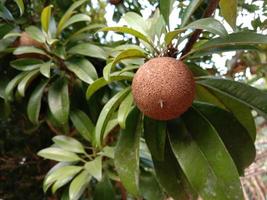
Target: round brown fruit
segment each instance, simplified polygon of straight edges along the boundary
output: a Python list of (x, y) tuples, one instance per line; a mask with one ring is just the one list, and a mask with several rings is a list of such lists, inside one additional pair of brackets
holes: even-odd
[(168, 120), (173, 119), (179, 116), (187, 110), (191, 106), (194, 99), (195, 93), (195, 84), (193, 76), (191, 72), (183, 62), (170, 57), (158, 57), (150, 60), (140, 67), (136, 73), (133, 80), (132, 87), (132, 91), (135, 103), (140, 110), (147, 116), (154, 119), (159, 120)]
[(115, 5), (117, 5), (121, 3), (123, 1), (121, 0), (109, 0), (110, 4)]

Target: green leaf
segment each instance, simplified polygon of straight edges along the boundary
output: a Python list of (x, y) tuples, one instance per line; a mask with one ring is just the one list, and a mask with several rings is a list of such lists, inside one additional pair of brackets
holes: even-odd
[(145, 117), (144, 120), (144, 135), (146, 142), (147, 145), (150, 151), (153, 158), (153, 159), (161, 161), (165, 160), (164, 159), (165, 148), (166, 134), (166, 123), (162, 121), (158, 121)]
[(92, 63), (85, 59), (79, 58), (81, 59), (73, 59), (65, 63), (67, 68), (71, 71), (74, 72), (77, 77), (83, 81), (89, 84), (92, 84), (98, 77), (96, 70), (92, 64)]
[(238, 101), (254, 109), (261, 114), (266, 118), (267, 118), (267, 93), (263, 91), (261, 91), (248, 85), (238, 82), (230, 80), (217, 78), (208, 78), (206, 79), (200, 79), (197, 83), (217, 92), (221, 93)]
[(84, 166), (84, 167), (90, 175), (91, 175), (99, 181), (102, 179), (102, 158), (103, 157), (100, 156), (96, 157), (93, 161), (87, 162)]
[(50, 5), (46, 7), (42, 10), (41, 16), (41, 20), (42, 28), (47, 34), (49, 30), (49, 28), (51, 17), (51, 13), (53, 6), (54, 5)]
[(133, 58), (145, 58), (146, 56), (144, 52), (136, 49), (128, 49), (119, 53), (114, 59), (111, 63), (107, 64), (103, 71), (103, 75), (104, 79), (108, 81), (110, 77), (111, 71), (115, 66), (117, 63), (124, 59)]
[(71, 176), (66, 176), (63, 174), (62, 176), (57, 179), (54, 183), (52, 187), (52, 193), (55, 194), (58, 189), (65, 185), (72, 180), (74, 176), (73, 175)]
[(10, 62), (10, 65), (14, 68), (21, 71), (29, 71), (37, 69), (42, 62), (43, 64), (43, 61), (41, 60), (36, 59), (32, 58), (20, 58), (22, 59), (17, 59), (13, 61)]
[(231, 111), (238, 120), (248, 131), (253, 141), (255, 141), (256, 137), (256, 128), (254, 119), (252, 115), (251, 110), (249, 107), (230, 97), (214, 91), (213, 92), (222, 103), (223, 101), (223, 103), (228, 110)]
[(16, 49), (13, 53), (15, 55), (19, 55), (23, 54), (34, 53), (44, 55), (48, 56), (47, 55), (43, 50), (42, 50), (38, 48), (30, 46), (21, 46), (17, 48)]
[(44, 82), (40, 82), (36, 88), (33, 91), (29, 99), (27, 107), (27, 112), (29, 120), (34, 124), (38, 124), (40, 122), (38, 121), (41, 108), (41, 101), (43, 94), (45, 88), (48, 82), (49, 81), (42, 81)]
[(175, 38), (181, 33), (187, 30), (188, 29), (202, 29), (206, 31), (210, 32), (216, 35), (218, 35), (222, 37), (226, 37), (228, 34), (224, 26), (217, 20), (213, 18), (205, 18), (194, 21), (183, 28), (177, 29), (166, 34), (165, 39), (166, 44), (170, 44), (173, 39)]
[(57, 122), (61, 124), (62, 125), (66, 124), (68, 122), (69, 110), (70, 105), (69, 100), (68, 83), (66, 79), (64, 78), (58, 78), (50, 87), (48, 93), (48, 103), (51, 113)]
[(6, 8), (2, 2), (0, 2), (0, 18), (1, 18), (12, 21), (14, 20), (14, 18), (10, 11)]
[(124, 99), (119, 107), (118, 112), (118, 122), (121, 127), (122, 128), (124, 129), (125, 127), (126, 119), (132, 107), (133, 102), (133, 98), (132, 93), (129, 93), (127, 97)]
[(29, 72), (23, 72), (19, 74), (10, 81), (7, 85), (5, 89), (5, 97), (6, 101), (13, 101), (13, 91), (15, 88), (19, 83), (28, 73)]
[(17, 89), (19, 94), (23, 97), (25, 96), (26, 89), (28, 88), (31, 83), (39, 74), (39, 70), (33, 70), (35, 71), (28, 72), (28, 74), (22, 79), (18, 85)]
[(73, 16), (67, 21), (65, 23), (63, 26), (61, 31), (68, 27), (69, 26), (75, 23), (83, 21), (90, 21), (91, 19), (88, 15), (84, 14), (80, 14), (82, 13), (78, 14), (77, 14)]
[(213, 18), (204, 18), (195, 21), (189, 24), (184, 28), (189, 29), (202, 29), (220, 36), (223, 37), (227, 36), (228, 34), (225, 28), (221, 22)]
[(263, 44), (267, 44), (267, 36), (265, 35), (255, 33), (251, 32), (240, 32), (236, 33), (233, 33), (223, 38), (216, 38), (212, 39), (200, 46), (192, 50), (189, 54), (191, 54), (200, 51), (207, 51), (211, 49), (218, 49), (224, 47), (228, 45), (233, 47), (232, 50), (234, 50), (235, 48), (234, 49), (235, 45), (237, 50), (238, 48), (239, 50), (240, 45), (250, 45)]
[(98, 79), (89, 86), (86, 92), (86, 96), (87, 100), (97, 91), (110, 83), (115, 81), (128, 80), (132, 80), (134, 75), (134, 74), (129, 72), (125, 72), (120, 74), (118, 72), (116, 73), (112, 73), (110, 76), (109, 82), (108, 80), (107, 82), (104, 78), (100, 78)]
[(140, 177), (140, 192), (145, 199), (148, 200), (160, 200), (164, 199), (164, 194), (159, 184), (156, 179), (154, 174), (150, 172), (148, 172), (142, 171)]
[(15, 0), (16, 3), (19, 8), (20, 12), (21, 17), (22, 16), (24, 12), (25, 9), (23, 0)]
[[(243, 199), (243, 195), (239, 178), (238, 172), (234, 163), (215, 129), (214, 128), (205, 117), (193, 108), (191, 108), (184, 114), (182, 118), (185, 124), (177, 120), (168, 124), (169, 135), (172, 148), (176, 158), (191, 185), (200, 195), (203, 199), (222, 199), (224, 200)], [(194, 170), (197, 168), (202, 170)]]
[(130, 88), (125, 88), (125, 89), (119, 92), (109, 100), (103, 108), (98, 118), (95, 131), (96, 143), (97, 146), (101, 146), (104, 140), (103, 135), (105, 131), (107, 124), (111, 117), (113, 113), (118, 107), (121, 102), (128, 94), (130, 90)]
[(122, 17), (122, 18), (127, 24), (127, 26), (145, 35), (148, 35), (147, 30), (147, 25), (145, 20), (144, 19), (143, 17), (138, 14), (134, 12), (129, 12), (125, 13)]
[(71, 166), (67, 165), (66, 167), (66, 163), (58, 163), (60, 164), (56, 165), (54, 169), (47, 174), (43, 184), (43, 188), (45, 192), (46, 192), (49, 187), (56, 181), (62, 179), (60, 180), (67, 178), (71, 178), (71, 179), (78, 173), (82, 170), (82, 167), (78, 166)]
[(193, 63), (186, 63), (187, 67), (190, 69), (194, 76), (195, 77), (203, 76), (207, 76), (209, 75), (208, 71)]
[(160, 0), (159, 6), (161, 14), (162, 14), (167, 25), (168, 23), (169, 25), (169, 17), (173, 9), (173, 5), (175, 1), (173, 0)]
[[(118, 127), (118, 121), (116, 116), (115, 117), (115, 118), (110, 120), (107, 124), (105, 131), (103, 135), (103, 138), (106, 138), (107, 135), (113, 131), (116, 127), (117, 125)], [(116, 115), (117, 114), (115, 114), (112, 116)]]
[(72, 162), (76, 161), (80, 161), (80, 157), (74, 153), (72, 152), (67, 151), (57, 147), (51, 147), (43, 149), (37, 153), (38, 155), (44, 158), (57, 161)]
[(76, 177), (75, 178), (71, 183), (69, 189), (69, 199), (72, 200), (78, 200), (82, 195), (89, 183), (91, 179), (91, 177), (87, 171), (85, 170), (84, 170)]
[(160, 161), (153, 158), (153, 162), (156, 174), (156, 177), (159, 183), (166, 192), (176, 200), (188, 200), (189, 198), (189, 194), (188, 190), (187, 185), (188, 184), (179, 165), (176, 160), (171, 150), (169, 142), (167, 140), (166, 147), (164, 150), (164, 161)]
[(74, 12), (74, 10), (86, 2), (86, 0), (81, 0), (74, 2), (61, 18), (58, 24), (56, 36), (57, 34), (57, 36), (62, 32), (63, 28), (67, 22), (71, 17)]
[(232, 1), (224, 0), (220, 0), (219, 5), (220, 5), (221, 13), (222, 15), (225, 19), (230, 25), (235, 31), (236, 25), (237, 11), (238, 1), (236, 0), (230, 0)]
[(142, 33), (134, 29), (126, 27), (106, 27), (99, 30), (100, 31), (111, 31), (123, 33), (132, 35), (145, 42), (148, 44), (152, 47), (154, 46), (153, 42), (145, 35)]
[(250, 136), (248, 132), (237, 120), (232, 114), (226, 111), (214, 106), (206, 104), (194, 104), (197, 110), (203, 114), (209, 121), (214, 127), (217, 131), (234, 161), (240, 175), (242, 175), (245, 167), (247, 167), (254, 161), (255, 155), (255, 147), (253, 141)]
[(107, 57), (106, 52), (100, 47), (96, 45), (88, 43), (83, 43), (75, 46), (68, 50), (68, 53), (72, 55), (80, 55), (92, 57), (97, 58), (104, 59), (104, 61)]
[(106, 176), (102, 181), (97, 184), (95, 190), (94, 194), (94, 198), (92, 199), (97, 200), (107, 200), (105, 199), (112, 200), (116, 200), (116, 195), (112, 185), (110, 181)]
[(40, 29), (35, 26), (30, 26), (25, 29), (25, 30), (31, 38), (41, 43), (45, 43), (46, 39), (43, 33)]
[(64, 150), (76, 153), (85, 153), (85, 150), (83, 146), (80, 142), (75, 139), (74, 138), (62, 135), (57, 136), (53, 137), (53, 141), (56, 145), (58, 147)]
[(72, 122), (75, 127), (81, 135), (83, 138), (92, 143), (94, 143), (94, 137), (95, 127), (91, 120), (83, 111), (76, 109), (71, 111), (70, 116)]
[(194, 1), (190, 1), (190, 3), (186, 8), (183, 14), (182, 18), (182, 22), (181, 27), (183, 27), (189, 22), (190, 18), (195, 11), (200, 5), (203, 1), (204, 0), (192, 0)]
[(53, 62), (49, 61), (44, 63), (40, 65), (39, 64), (40, 69), (40, 73), (45, 76), (45, 77), (50, 78), (50, 72), (52, 64), (52, 63)]
[(139, 196), (139, 148), (140, 140), (142, 129), (142, 116), (136, 107), (131, 112), (128, 117), (126, 123), (126, 129), (121, 130), (121, 133), (116, 147), (114, 160), (115, 166), (121, 181), (126, 189), (129, 193), (135, 196)]

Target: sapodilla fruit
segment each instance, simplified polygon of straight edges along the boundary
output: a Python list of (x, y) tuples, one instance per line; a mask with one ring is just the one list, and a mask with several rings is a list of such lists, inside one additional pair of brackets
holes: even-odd
[(120, 3), (124, 0), (109, 0), (110, 4), (115, 5), (121, 4)]
[(147, 116), (154, 119), (159, 120), (168, 120), (173, 119), (179, 116), (187, 110), (191, 106), (194, 99), (195, 93), (195, 84), (193, 76), (191, 72), (183, 62), (170, 57), (158, 57), (150, 60), (140, 67), (136, 73), (133, 80), (132, 87), (132, 91), (135, 103), (140, 110)]

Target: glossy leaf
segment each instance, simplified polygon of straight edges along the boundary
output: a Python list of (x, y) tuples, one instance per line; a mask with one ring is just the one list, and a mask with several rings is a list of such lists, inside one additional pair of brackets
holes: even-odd
[(25, 8), (23, 0), (15, 0), (16, 3), (19, 8), (20, 12), (21, 17), (22, 16), (24, 12)]
[(97, 157), (93, 160), (86, 163), (84, 167), (88, 173), (99, 181), (102, 179), (102, 158), (103, 157), (99, 156)]
[(196, 109), (204, 115), (214, 127), (217, 131), (225, 145), (227, 149), (235, 163), (240, 175), (243, 175), (244, 168), (250, 165), (254, 161), (255, 155), (255, 148), (252, 140), (248, 132), (237, 120), (232, 114), (226, 111), (214, 106), (205, 104), (195, 104)]
[(30, 72), (20, 81), (20, 83), (18, 85), (17, 89), (19, 94), (23, 97), (25, 96), (26, 89), (28, 88), (31, 83), (39, 74), (39, 70), (35, 70)]
[(132, 80), (134, 75), (134, 74), (129, 72), (125, 72), (120, 74), (121, 73), (116, 72), (111, 74), (110, 77), (109, 81), (107, 81), (103, 78), (100, 78), (98, 79), (89, 86), (86, 92), (86, 98), (89, 99), (90, 99), (92, 95), (100, 89), (104, 87), (110, 83), (115, 81), (128, 80)]
[(118, 112), (118, 122), (122, 129), (123, 128), (124, 130), (125, 126), (126, 120), (129, 113), (132, 107), (133, 102), (133, 98), (132, 93), (129, 93), (127, 97), (124, 99), (119, 107)]
[(91, 19), (88, 15), (84, 14), (80, 14), (82, 13), (78, 14), (77, 14), (68, 19), (65, 23), (61, 28), (62, 29), (58, 31), (60, 31), (64, 30), (64, 29), (73, 24), (78, 22), (85, 21), (90, 21)]
[(135, 29), (130, 28), (126, 27), (106, 27), (99, 30), (100, 31), (111, 31), (123, 33), (132, 35), (145, 42), (151, 46), (153, 47), (154, 46), (152, 42), (147, 36), (140, 32), (135, 30)]
[(90, 62), (86, 59), (73, 59), (67, 62), (66, 61), (66, 66), (70, 71), (74, 72), (75, 75), (80, 79), (85, 82), (89, 84), (92, 84), (98, 77), (96, 70), (92, 64), (91, 62)]
[(105, 131), (107, 124), (111, 117), (113, 113), (118, 107), (122, 100), (128, 95), (130, 88), (127, 88), (119, 92), (108, 101), (102, 110), (98, 118), (95, 131), (96, 142), (97, 146), (101, 146), (102, 145), (104, 140), (103, 135)]
[(182, 22), (181, 27), (183, 27), (187, 24), (190, 19), (190, 18), (192, 15), (202, 2), (204, 0), (192, 0), (194, 1), (190, 1), (190, 3), (185, 10), (182, 17)]
[(151, 153), (152, 157), (156, 160), (163, 161), (164, 159), (165, 148), (166, 134), (166, 123), (162, 121), (158, 121), (145, 117), (144, 120), (144, 135), (146, 142), (147, 145)]
[(109, 81), (110, 75), (112, 70), (118, 62), (119, 62), (124, 59), (133, 58), (142, 58), (146, 57), (146, 56), (143, 51), (142, 51), (135, 49), (127, 49), (118, 54), (111, 63), (107, 64), (103, 71), (103, 76), (105, 80)]
[(164, 199), (164, 194), (161, 187), (160, 186), (156, 179), (154, 174), (150, 172), (146, 172), (142, 171), (140, 175), (140, 192), (145, 199), (148, 200), (160, 200)]
[(83, 43), (75, 46), (68, 50), (68, 53), (74, 55), (82, 55), (96, 58), (100, 58), (105, 60), (107, 57), (106, 52), (100, 47), (96, 45), (88, 43)]
[(57, 161), (72, 162), (81, 160), (80, 159), (80, 157), (75, 154), (75, 153), (67, 151), (57, 147), (50, 147), (48, 148), (42, 149), (42, 150), (38, 152), (38, 155), (44, 158)]
[(8, 101), (13, 101), (13, 91), (19, 83), (28, 73), (29, 72), (23, 72), (19, 74), (10, 81), (7, 85), (5, 89), (5, 99)]
[(147, 31), (147, 27), (146, 22), (143, 18), (143, 17), (138, 14), (134, 12), (129, 12), (125, 13), (122, 17), (122, 18), (127, 24), (127, 26), (135, 30), (140, 32), (145, 35), (148, 35)]
[[(212, 39), (200, 46), (195, 49), (192, 50), (189, 54), (200, 51), (207, 51), (210, 49), (215, 49), (224, 47), (228, 45), (229, 47), (230, 45), (233, 47), (236, 45), (236, 49), (239, 49), (239, 46), (242, 45), (250, 45), (263, 44), (267, 44), (267, 36), (265, 35), (255, 33), (251, 32), (240, 32), (236, 33), (233, 33), (223, 38), (218, 38)], [(231, 49), (233, 50), (235, 48)]]
[(42, 10), (41, 16), (41, 20), (42, 28), (47, 34), (48, 32), (51, 19), (51, 13), (53, 6), (54, 5), (50, 5), (46, 7)]
[(197, 83), (206, 87), (210, 89), (218, 92), (228, 96), (254, 109), (267, 118), (267, 93), (263, 91), (261, 91), (248, 85), (238, 82), (230, 80), (217, 78), (206, 78), (208, 79), (204, 79), (197, 81)]
[(53, 62), (49, 61), (44, 63), (40, 65), (39, 64), (40, 69), (40, 73), (45, 76), (45, 77), (50, 78), (50, 72), (52, 64), (52, 63)]
[(48, 93), (48, 103), (51, 113), (57, 122), (61, 124), (62, 125), (67, 123), (68, 119), (70, 103), (69, 104), (69, 99), (68, 84), (66, 79), (64, 78), (58, 78), (50, 87)]
[(102, 181), (97, 184), (96, 187), (94, 194), (94, 198), (92, 199), (97, 200), (106, 200), (104, 199), (112, 200), (116, 200), (116, 195), (112, 185), (110, 181), (106, 176)]
[(238, 120), (248, 131), (253, 141), (255, 141), (256, 137), (256, 127), (254, 119), (251, 112), (251, 109), (247, 106), (242, 103), (241, 103), (235, 99), (232, 98), (226, 95), (213, 91), (213, 95), (214, 93), (220, 101), (223, 102), (223, 103), (228, 110), (231, 111)]
[(56, 145), (58, 147), (67, 151), (73, 152), (76, 153), (85, 153), (85, 150), (82, 144), (77, 140), (71, 137), (66, 136), (62, 135), (57, 136), (53, 137), (53, 141)]
[[(193, 188), (195, 190), (199, 193), (202, 198), (207, 199), (236, 199), (242, 199), (243, 197), (241, 186), (238, 173), (234, 163), (221, 140), (216, 131), (206, 119), (197, 111), (191, 108), (183, 117), (185, 125), (180, 122), (173, 122), (168, 125), (170, 140), (174, 154), (182, 169)], [(202, 170), (193, 170), (197, 168)]]
[(167, 25), (168, 23), (169, 25), (169, 17), (172, 11), (173, 7), (174, 0), (160, 0), (159, 6), (161, 14), (162, 14)]
[(12, 21), (13, 19), (14, 21), (14, 18), (10, 11), (6, 8), (2, 2), (0, 4), (0, 17), (4, 19)]
[(38, 48), (30, 46), (21, 46), (17, 48), (16, 49), (13, 53), (15, 55), (27, 54), (30, 53), (28, 54), (34, 53), (44, 55), (46, 55), (46, 53), (42, 50)]
[(63, 173), (62, 176), (57, 180), (56, 180), (52, 186), (52, 193), (55, 194), (57, 190), (65, 185), (72, 180), (74, 176), (73, 175), (71, 176), (65, 176)]
[(41, 102), (44, 90), (48, 82), (46, 81), (38, 84), (38, 85), (33, 91), (29, 99), (27, 107), (27, 112), (29, 120), (34, 124), (38, 124), (40, 122), (38, 121), (41, 108)]
[(46, 39), (43, 33), (40, 29), (35, 26), (30, 26), (25, 29), (25, 30), (28, 35), (33, 39), (41, 43), (45, 43)]
[(45, 179), (44, 181), (43, 188), (46, 193), (47, 190), (54, 182), (63, 178), (72, 178), (78, 173), (82, 170), (82, 167), (76, 166), (70, 166), (63, 163), (63, 166), (60, 162), (59, 165), (52, 171), (48, 174), (47, 174)]
[(187, 187), (187, 183), (180, 166), (179, 165), (176, 160), (170, 148), (170, 144), (167, 142), (166, 148), (164, 150), (164, 161), (160, 161), (153, 158), (153, 162), (156, 174), (156, 177), (158, 181), (161, 186), (166, 192), (166, 193), (172, 197), (176, 200), (185, 200), (189, 199), (189, 195)]
[(75, 178), (71, 183), (69, 189), (69, 196), (70, 200), (78, 200), (81, 196), (88, 185), (91, 179), (91, 177), (86, 170), (84, 170), (76, 177)]
[(59, 35), (63, 29), (64, 26), (71, 17), (74, 12), (74, 10), (78, 8), (80, 6), (86, 2), (86, 0), (81, 0), (74, 2), (61, 18), (58, 24), (57, 31), (57, 35)]
[(30, 58), (20, 58), (22, 59), (17, 59), (13, 61), (10, 62), (10, 65), (14, 68), (21, 71), (29, 71), (34, 70), (38, 68), (39, 68), (39, 64), (43, 63), (43, 61), (41, 60)]
[(90, 142), (94, 143), (94, 137), (95, 127), (91, 120), (83, 111), (77, 109), (71, 111), (70, 116), (72, 122), (75, 127), (84, 139), (85, 139)]
[(230, 0), (232, 1), (224, 0), (220, 0), (219, 4), (220, 6), (221, 13), (222, 15), (225, 19), (230, 25), (234, 30), (236, 27), (237, 10), (238, 2), (237, 0)]
[(140, 140), (142, 129), (142, 116), (136, 107), (131, 112), (128, 117), (126, 123), (126, 128), (122, 130), (116, 147), (114, 160), (116, 169), (121, 180), (124, 186), (129, 193), (135, 196), (139, 196), (139, 148)]

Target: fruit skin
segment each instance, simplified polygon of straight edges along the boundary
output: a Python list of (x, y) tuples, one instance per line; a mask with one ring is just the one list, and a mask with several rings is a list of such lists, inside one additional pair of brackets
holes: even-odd
[(170, 57), (158, 57), (150, 60), (140, 67), (136, 73), (133, 80), (132, 87), (132, 91), (135, 102), (138, 108), (147, 116), (154, 119), (159, 120), (168, 120), (173, 119), (179, 116), (187, 110), (191, 106), (195, 96), (195, 83), (194, 78), (191, 72), (183, 62)]
[(123, 0), (109, 0), (110, 4), (114, 5), (118, 5), (118, 4), (122, 3)]

